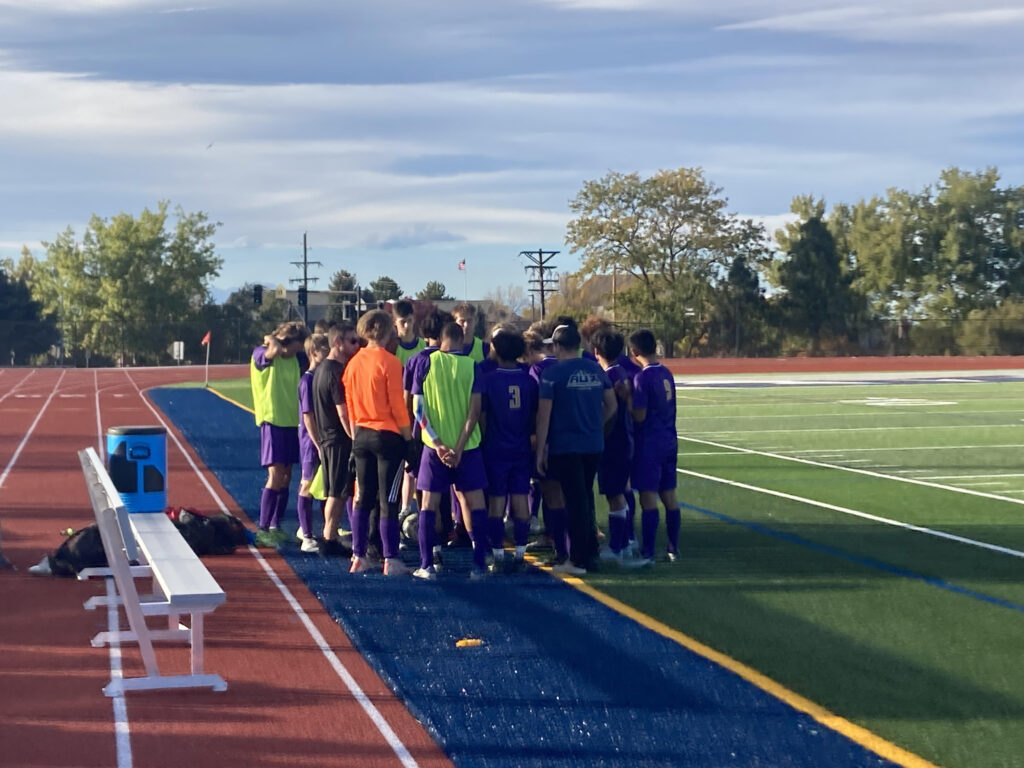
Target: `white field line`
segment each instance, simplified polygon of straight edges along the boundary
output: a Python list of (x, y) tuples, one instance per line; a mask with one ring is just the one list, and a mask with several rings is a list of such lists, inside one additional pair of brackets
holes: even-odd
[(920, 479), (929, 480), (944, 480), (951, 479), (955, 480), (966, 479), (1010, 478), (1024, 477), (1024, 473), (994, 473), (992, 474), (956, 475), (940, 475), (923, 477)]
[(678, 473), (751, 491), (765, 494), (817, 507), (932, 536), (1024, 559), (1024, 552), (993, 544), (895, 520), (844, 507), (786, 493), (705, 474), (677, 468)]
[(2, 488), (10, 472), (46, 410), (58, 391), (61, 383), (66, 373), (66, 370), (62, 370), (53, 390), (42, 405), (35, 418), (23, 437), (9, 461), (0, 475), (0, 488)]
[[(381, 734), (405, 768), (417, 768), (418, 764), (386, 720), (341, 661), (293, 595), (259, 551), (251, 545), (247, 548), (286, 600), (331, 666)], [(141, 399), (165, 428), (175, 444), (222, 511), (228, 514), (228, 508), (203, 474), (168, 423), (144, 395), (126, 369), (126, 375)]]
[(980, 482), (957, 483), (958, 487), (966, 488), (970, 487), (1001, 486), (1009, 485), (1005, 482), (991, 481), (983, 481)]
[[(798, 457), (743, 448), (679, 435), (679, 439), (720, 448), (724, 448), (743, 453), (757, 455), (814, 466), (836, 470), (855, 473), (877, 478), (927, 487), (1018, 504), (1024, 504), (1024, 500), (1013, 499), (990, 493), (929, 482), (919, 479), (875, 472), (870, 470), (826, 463)], [(977, 448), (989, 448), (1001, 446), (970, 446)], [(1002, 446), (1006, 447), (1024, 447), (1024, 446)], [(919, 448), (915, 450), (928, 450)]]
[[(914, 446), (892, 447), (850, 448), (843, 449), (844, 452), (879, 452), (957, 450), (998, 449), (1015, 449), (1024, 448), (1024, 444), (999, 444), (995, 445), (963, 445), (941, 446)], [(821, 449), (802, 449), (789, 452), (793, 454), (809, 454), (814, 455), (826, 452)]]
[(718, 436), (764, 434), (805, 433), (817, 433), (822, 432), (835, 433), (856, 432), (905, 431), (911, 429), (917, 431), (932, 429), (944, 429), (948, 430), (961, 429), (996, 428), (1024, 428), (1024, 423), (1016, 423), (1012, 424), (987, 424), (983, 425), (973, 424), (887, 427), (820, 428), (752, 430), (746, 429), (714, 431), (697, 431), (687, 430), (688, 434), (702, 435), (711, 437)]
[[(871, 411), (859, 412), (831, 412), (816, 414), (806, 414), (796, 413), (752, 415), (747, 416), (733, 415), (721, 415), (693, 417), (702, 421), (724, 420), (729, 419), (750, 422), (772, 419), (842, 418), (863, 417), (877, 417), (880, 412), (876, 406)], [(989, 414), (998, 413), (1024, 413), (1024, 408), (999, 409), (955, 410), (946, 408), (942, 410), (928, 411), (918, 409), (914, 411), (914, 415), (938, 415), (949, 416)], [(688, 411), (692, 408), (705, 407), (709, 406), (692, 406), (688, 404), (681, 410)], [(679, 413), (678, 419), (686, 419), (685, 413)], [(741, 408), (744, 406), (727, 406), (723, 405), (719, 408), (733, 407)], [(1024, 397), (1020, 397), (1013, 400), (1024, 400)], [(820, 403), (820, 405), (830, 405), (830, 403)]]

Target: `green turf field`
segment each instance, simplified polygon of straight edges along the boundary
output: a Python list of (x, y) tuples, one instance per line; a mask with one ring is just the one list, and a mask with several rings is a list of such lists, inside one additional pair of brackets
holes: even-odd
[[(826, 708), (939, 765), (969, 768), (1024, 765), (1024, 601), (1024, 383), (950, 383), (877, 385), (710, 388), (683, 387), (679, 391), (679, 498), (684, 504), (680, 563), (631, 572), (606, 571), (586, 578), (591, 585), (764, 674)], [(225, 395), (248, 405), (248, 381), (215, 383)]]

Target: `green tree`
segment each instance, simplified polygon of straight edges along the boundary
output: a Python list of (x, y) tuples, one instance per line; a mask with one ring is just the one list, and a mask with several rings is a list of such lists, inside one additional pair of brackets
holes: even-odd
[(814, 216), (800, 225), (798, 237), (793, 241), (786, 260), (779, 266), (778, 273), (781, 284), (786, 293), (781, 302), (781, 307), (790, 330), (801, 335), (806, 334), (810, 339), (812, 353), (818, 353), (823, 332), (837, 335), (847, 331), (847, 314), (855, 304), (849, 285), (851, 281), (842, 272), (834, 238), (821, 218)]
[(358, 286), (358, 280), (356, 275), (342, 268), (333, 274), (329, 286), (329, 291), (342, 293), (332, 293), (327, 314), (328, 320), (335, 321), (345, 319), (354, 319), (357, 313), (355, 303), (357, 287), (362, 308), (372, 305), (375, 300), (373, 292), (367, 288)]
[(380, 302), (400, 299), (402, 296), (402, 290), (394, 279), (386, 275), (382, 275), (370, 283), (369, 287), (375, 301)]
[(742, 254), (749, 264), (761, 269), (769, 260), (763, 227), (726, 211), (727, 201), (721, 194), (723, 190), (705, 178), (701, 168), (682, 168), (670, 171), (660, 171), (649, 178), (612, 172), (597, 181), (588, 181), (569, 205), (576, 217), (568, 225), (566, 243), (583, 257), (581, 276), (625, 272), (635, 277), (616, 299), (628, 318), (649, 326), (662, 340), (669, 355), (681, 340), (685, 354), (691, 354), (708, 334), (716, 286), (724, 279), (733, 260)]
[(715, 315), (712, 326), (715, 330), (715, 351), (727, 351), (735, 356), (768, 354), (776, 352), (777, 339), (770, 322), (770, 307), (762, 290), (758, 273), (748, 265), (745, 256), (739, 255), (733, 260), (725, 281), (720, 287)]
[(427, 299), (433, 301), (440, 301), (451, 300), (454, 298), (447, 294), (446, 286), (442, 282), (431, 280), (416, 295), (416, 299)]
[(8, 274), (9, 262), (0, 269), (0, 335), (0, 361), (28, 363), (31, 356), (43, 354), (53, 345), (59, 343), (59, 335), (54, 317), (44, 311), (40, 303), (34, 300), (27, 284), (21, 280), (12, 279)]

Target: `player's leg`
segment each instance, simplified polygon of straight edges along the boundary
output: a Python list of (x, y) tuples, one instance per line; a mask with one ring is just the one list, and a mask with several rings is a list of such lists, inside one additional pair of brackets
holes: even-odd
[(676, 492), (677, 475), (676, 470), (676, 454), (674, 450), (671, 455), (663, 462), (659, 490), (660, 499), (665, 509), (666, 527), (668, 543), (667, 550), (667, 557), (670, 562), (675, 562), (678, 557), (678, 546), (681, 523), (681, 513), (678, 502)]

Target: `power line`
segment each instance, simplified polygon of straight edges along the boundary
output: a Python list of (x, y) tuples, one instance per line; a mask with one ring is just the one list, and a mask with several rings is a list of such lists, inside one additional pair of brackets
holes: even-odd
[(315, 283), (320, 278), (316, 277), (310, 278), (308, 274), (308, 269), (310, 265), (319, 266), (323, 266), (320, 261), (308, 261), (307, 233), (303, 233), (303, 253), (301, 261), (292, 261), (291, 264), (302, 267), (303, 274), (301, 278), (293, 278), (288, 282), (295, 283), (300, 283), (299, 293), (302, 300), (298, 303), (302, 306), (304, 323), (308, 326), (308, 285), (311, 281)]
[(536, 277), (528, 279), (528, 283), (532, 286), (527, 289), (532, 293), (539, 294), (541, 309), (541, 320), (546, 316), (546, 294), (550, 292), (547, 286), (558, 282), (557, 278), (545, 277), (545, 271), (551, 272), (554, 267), (550, 262), (560, 251), (545, 251), (541, 248), (534, 251), (521, 251), (519, 255), (525, 257), (530, 263), (524, 268), (528, 271), (533, 270)]

